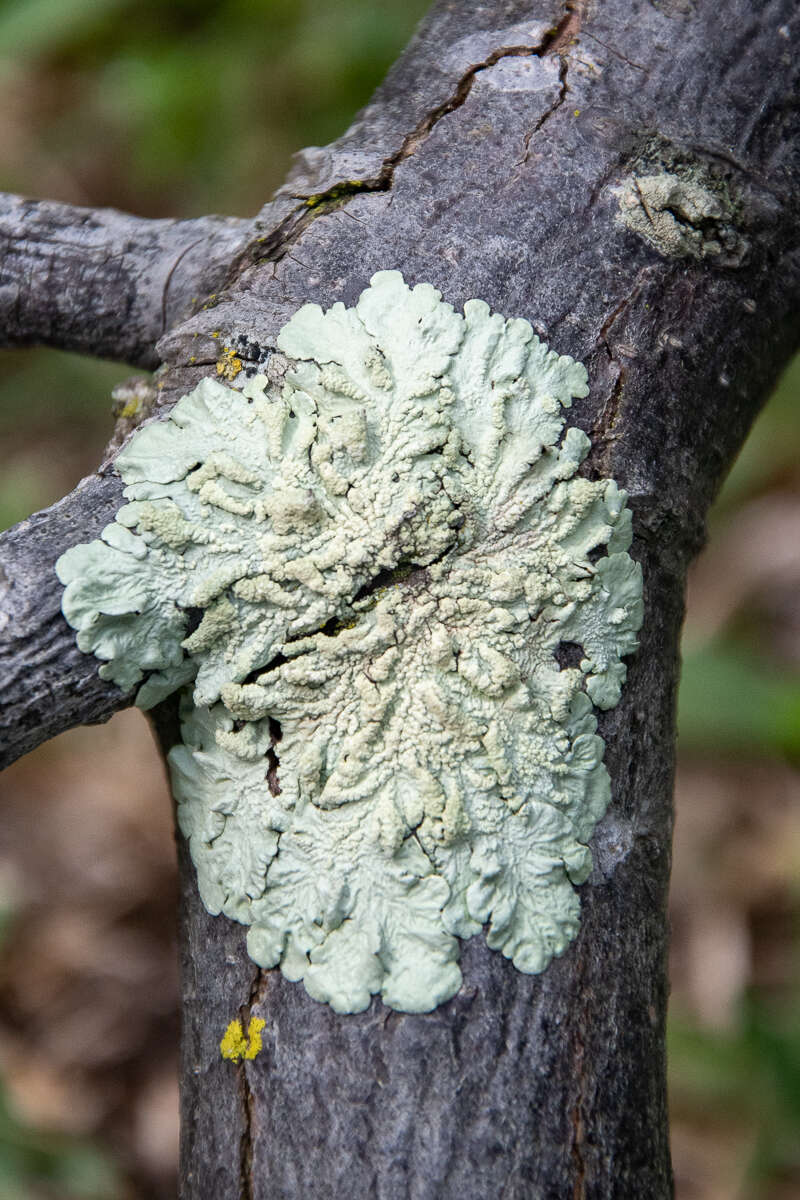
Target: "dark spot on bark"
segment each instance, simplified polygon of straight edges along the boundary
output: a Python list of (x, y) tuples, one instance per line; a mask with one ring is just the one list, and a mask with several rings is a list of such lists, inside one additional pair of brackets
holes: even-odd
[(202, 620), (204, 613), (204, 609), (200, 607), (190, 607), (185, 610), (187, 617), (186, 637), (191, 636), (198, 628)]
[(577, 668), (585, 656), (583, 647), (573, 642), (562, 641), (557, 646), (555, 652), (555, 657), (559, 665), (560, 669)]
[(251, 671), (242, 681), (242, 685), (257, 683), (260, 677), (270, 672), (275, 670), (284, 663), (288, 661), (287, 657), (279, 651), (273, 657), (266, 665), (258, 667)]

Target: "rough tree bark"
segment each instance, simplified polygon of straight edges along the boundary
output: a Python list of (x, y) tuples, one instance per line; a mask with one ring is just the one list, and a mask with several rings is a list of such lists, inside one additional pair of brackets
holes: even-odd
[(226, 277), (231, 261), (252, 233), (252, 222), (234, 218), (205, 217), (193, 220), (146, 220), (111, 210), (94, 210), (0, 194), (0, 346), (45, 344), (154, 369), (161, 363), (154, 345), (164, 332), (189, 315), (196, 300), (204, 298)]
[[(670, 848), (674, 694), (686, 564), (701, 544), (706, 507), (781, 367), (796, 345), (800, 273), (798, 226), (798, 14), (793, 0), (602, 0), (564, 5), (557, 0), (440, 0), (372, 102), (338, 144), (301, 154), (288, 183), (251, 225), (168, 224), (10, 201), (0, 217), (0, 298), (11, 301), (6, 344), (44, 341), (140, 363), (164, 362), (158, 403), (165, 408), (210, 369), (223, 342), (248, 359), (261, 356), (289, 315), (305, 301), (352, 303), (376, 269), (399, 267), (410, 282), (429, 280), (456, 306), (477, 295), (504, 314), (526, 316), (549, 344), (589, 365), (591, 393), (570, 415), (593, 439), (587, 472), (616, 478), (632, 495), (636, 556), (645, 570), (646, 619), (620, 706), (599, 719), (615, 798), (594, 839), (595, 870), (582, 891), (582, 928), (576, 943), (540, 977), (523, 976), (477, 937), (463, 947), (464, 986), (454, 999), (426, 1017), (390, 1013), (377, 1001), (362, 1015), (340, 1017), (274, 972), (259, 971), (246, 956), (242, 928), (204, 912), (182, 847), (183, 1071), (182, 1196), (187, 1200), (282, 1197), (480, 1198), (667, 1197), (671, 1193), (664, 1076), (666, 896)], [(70, 724), (103, 719), (131, 700), (97, 679), (95, 662), (79, 653), (61, 617), (53, 561), (64, 547), (97, 534), (120, 500), (119, 482), (109, 462), (65, 500), (4, 536), (2, 554), (6, 761)], [(265, 1017), (264, 1052), (237, 1067), (219, 1057), (219, 1038), (233, 1015)], [(42, 293), (37, 267), (43, 258), (78, 288), (60, 299)], [(225, 288), (188, 320), (186, 297)], [(168, 709), (159, 721), (165, 745), (176, 736)]]

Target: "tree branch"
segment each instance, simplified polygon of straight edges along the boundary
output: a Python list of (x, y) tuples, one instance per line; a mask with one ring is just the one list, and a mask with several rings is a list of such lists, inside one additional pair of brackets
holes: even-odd
[(224, 284), (232, 260), (252, 233), (252, 222), (233, 218), (205, 217), (193, 220), (148, 220), (108, 209), (88, 209), (0, 194), (0, 347), (41, 344), (152, 368), (160, 363), (154, 345), (165, 330), (188, 316), (201, 299)]
[[(620, 706), (600, 718), (614, 800), (593, 841), (596, 869), (581, 891), (583, 915), (579, 939), (540, 977), (523, 976), (476, 937), (463, 947), (464, 987), (454, 999), (426, 1017), (389, 1013), (376, 1000), (365, 1014), (340, 1018), (275, 972), (260, 972), (247, 962), (242, 928), (201, 909), (191, 867), (183, 878), (184, 1026), (183, 1200), (360, 1195), (436, 1198), (670, 1196), (664, 1075), (665, 949), (677, 649), (686, 565), (701, 543), (708, 504), (776, 375), (796, 344), (800, 280), (797, 156), (798, 58), (790, 52), (800, 24), (794, 0), (705, 0), (632, 6), (625, 0), (564, 8), (554, 0), (442, 0), (374, 100), (339, 144), (302, 156), (287, 186), (259, 217), (259, 237), (247, 246), (213, 312), (200, 312), (162, 338), (168, 399), (186, 392), (217, 357), (220, 339), (260, 363), (286, 319), (305, 301), (353, 303), (375, 270), (398, 267), (411, 283), (428, 279), (456, 306), (478, 295), (503, 314), (527, 316), (550, 345), (588, 364), (591, 391), (570, 416), (593, 440), (586, 473), (616, 478), (629, 491), (634, 512), (634, 554), (645, 570), (646, 621)], [(11, 626), (29, 639), (35, 681), (59, 596), (51, 565), (57, 551), (93, 535), (115, 504), (111, 477), (97, 480), (5, 539), (21, 614)], [(96, 682), (96, 664), (75, 652), (62, 660), (70, 720), (93, 719), (124, 700)], [(250, 1011), (266, 1019), (263, 1054), (237, 1067), (219, 1058), (219, 1039), (231, 1018)], [(57, 724), (59, 698), (38, 686), (38, 709), (17, 689), (19, 720)], [(165, 749), (177, 737), (169, 707), (158, 715)]]
[(77, 724), (104, 721), (127, 702), (117, 688), (99, 679), (97, 663), (78, 650), (73, 632), (66, 624), (60, 610), (60, 590), (53, 565), (65, 546), (80, 536), (96, 536), (119, 508), (122, 499), (120, 481), (111, 476), (91, 476), (57, 504), (20, 523), (0, 537), (0, 677), (3, 681), (3, 698), (0, 707), (0, 768), (49, 738)]

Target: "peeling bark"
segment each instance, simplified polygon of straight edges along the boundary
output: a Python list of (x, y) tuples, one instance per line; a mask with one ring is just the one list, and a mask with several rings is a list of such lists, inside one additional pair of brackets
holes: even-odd
[[(503, 314), (526, 316), (549, 345), (588, 364), (591, 390), (569, 417), (592, 436), (587, 474), (614, 477), (631, 493), (636, 556), (644, 568), (646, 618), (621, 705), (600, 718), (614, 800), (593, 840), (595, 871), (582, 890), (582, 926), (577, 942), (540, 977), (523, 976), (476, 937), (463, 946), (464, 985), (458, 995), (427, 1017), (387, 1012), (376, 999), (364, 1014), (340, 1018), (275, 972), (260, 972), (245, 956), (243, 929), (203, 911), (183, 847), (182, 945), (184, 990), (182, 1197), (189, 1200), (285, 1197), (542, 1198), (668, 1197), (671, 1193), (664, 1076), (665, 955), (677, 653), (686, 565), (702, 542), (707, 506), (780, 369), (797, 345), (800, 257), (798, 218), (798, 14), (792, 0), (715, 0), (562, 4), (554, 0), (441, 0), (371, 103), (339, 142), (301, 154), (287, 183), (230, 255), (226, 286), (208, 309), (170, 327), (158, 344), (164, 363), (162, 408), (193, 386), (226, 342), (250, 364), (263, 364), (283, 323), (305, 301), (353, 303), (374, 270), (399, 267), (409, 282), (430, 281), (456, 306), (478, 295)], [(96, 534), (120, 498), (111, 466), (62, 503), (2, 538), (7, 672), (21, 680), (6, 693), (7, 759), (61, 727), (102, 717), (128, 701), (96, 678), (96, 663), (78, 654), (57, 614), (58, 591), (51, 564), (60, 549)], [(721, 204), (703, 239), (748, 247), (738, 262), (710, 252), (696, 258), (666, 256), (620, 223), (619, 185), (655, 173), (713, 188)], [(235, 1065), (220, 1058), (219, 1041), (229, 1021), (242, 1012), (266, 1019), (259, 1058)], [(158, 717), (165, 748), (177, 736), (168, 707)]]

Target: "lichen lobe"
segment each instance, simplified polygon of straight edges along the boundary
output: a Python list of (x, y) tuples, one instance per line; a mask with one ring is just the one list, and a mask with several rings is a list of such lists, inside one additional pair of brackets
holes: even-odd
[(690, 258), (709, 261), (721, 267), (739, 267), (746, 255), (749, 245), (736, 226), (731, 199), (724, 187), (708, 173), (696, 167), (693, 174), (684, 168), (629, 175), (618, 188), (611, 189), (618, 202), (617, 222), (645, 241), (665, 258)]
[[(71, 549), (59, 561), (64, 613), (77, 630), (80, 647), (104, 660), (101, 672), (149, 706), (181, 686), (183, 743), (169, 755), (173, 786), (206, 907), (250, 926), (247, 949), (258, 964), (281, 969), (339, 1012), (362, 1011), (375, 993), (401, 1011), (430, 1011), (460, 986), (457, 940), (480, 932), (522, 971), (539, 972), (578, 932), (579, 902), (575, 887), (592, 869), (587, 842), (611, 794), (593, 708), (616, 705), (642, 616), (640, 567), (629, 557), (630, 515), (624, 494), (612, 480), (589, 481), (576, 474), (590, 444), (578, 429), (564, 429), (563, 408), (587, 392), (585, 368), (541, 344), (526, 321), (507, 320), (474, 299), (459, 314), (427, 283), (409, 289), (398, 272), (380, 272), (353, 308), (304, 306), (276, 340), (291, 365), (280, 388), (261, 376), (235, 389), (209, 379), (180, 401), (167, 420), (140, 430), (117, 459), (129, 502), (97, 542)], [(559, 669), (558, 650), (566, 642), (582, 648), (578, 664)]]

